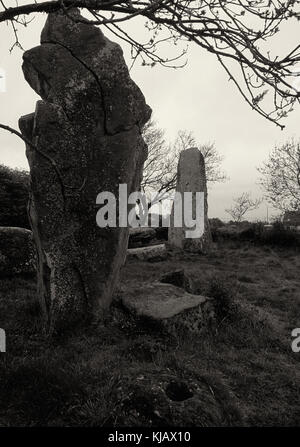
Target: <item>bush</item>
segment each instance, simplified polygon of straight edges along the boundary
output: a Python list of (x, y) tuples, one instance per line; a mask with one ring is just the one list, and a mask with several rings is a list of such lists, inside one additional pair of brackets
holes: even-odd
[(217, 218), (210, 218), (209, 220), (210, 228), (213, 229), (219, 228), (225, 226), (225, 224), (221, 219)]
[(267, 245), (283, 247), (300, 247), (300, 234), (295, 231), (287, 229), (284, 226), (281, 221), (276, 221), (271, 228), (266, 228), (263, 222), (234, 225), (227, 225), (216, 231), (214, 238), (217, 242), (219, 240), (241, 242), (250, 242), (257, 245)]
[(288, 229), (287, 230), (284, 226), (281, 221), (276, 221), (273, 225), (272, 229), (262, 234), (262, 241), (267, 244), (277, 245), (285, 247), (291, 247), (300, 246), (300, 238), (298, 233), (292, 230)]
[(217, 229), (225, 226), (225, 224), (221, 219), (217, 218), (212, 218), (208, 220), (210, 221), (209, 222), (212, 238), (214, 242), (217, 240)]
[(286, 247), (300, 247), (300, 235), (295, 231), (285, 228), (282, 222), (278, 221), (275, 221), (271, 229), (266, 229), (262, 223), (257, 223), (252, 225), (251, 230), (248, 238), (259, 244)]
[(11, 169), (3, 165), (0, 165), (0, 226), (7, 226), (27, 228), (30, 229), (29, 219), (27, 213), (27, 206), (29, 195), (29, 174), (25, 171)]
[(213, 233), (213, 237), (214, 241), (239, 241), (248, 240), (251, 236), (252, 233), (251, 228), (252, 224), (245, 222), (236, 223), (235, 224), (229, 223), (219, 228), (215, 229), (215, 233)]

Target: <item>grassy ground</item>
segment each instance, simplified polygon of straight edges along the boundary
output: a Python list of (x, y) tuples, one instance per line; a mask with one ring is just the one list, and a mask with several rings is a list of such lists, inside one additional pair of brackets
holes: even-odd
[(7, 331), (7, 354), (0, 354), (0, 426), (21, 425), (79, 425), (83, 426), (124, 425), (214, 426), (218, 425), (285, 426), (300, 425), (300, 376), (299, 365), (300, 355), (291, 351), (291, 329), (300, 326), (300, 254), (290, 249), (281, 250), (228, 243), (221, 244), (208, 256), (179, 256), (157, 263), (129, 262), (124, 268), (121, 282), (123, 290), (138, 282), (157, 280), (164, 273), (182, 267), (192, 276), (196, 291), (209, 294), (213, 289), (212, 284), (218, 284), (221, 291), (230, 291), (231, 309), (220, 319), (217, 327), (199, 336), (184, 334), (172, 337), (126, 319), (119, 308), (115, 307), (105, 323), (80, 334), (73, 333), (63, 340), (49, 340), (40, 332), (38, 307), (35, 303), (35, 285), (32, 279), (19, 277), (2, 279), (0, 285), (0, 327)]

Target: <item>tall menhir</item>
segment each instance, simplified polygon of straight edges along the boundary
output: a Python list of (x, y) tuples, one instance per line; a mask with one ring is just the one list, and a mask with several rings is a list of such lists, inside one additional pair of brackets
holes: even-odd
[(27, 82), (43, 99), (37, 102), (35, 113), (22, 117), (19, 124), (22, 133), (32, 144), (27, 144), (26, 152), (30, 167), (31, 187), (29, 213), (38, 255), (38, 293), (49, 331), (61, 331), (84, 322), (100, 318), (104, 309), (110, 305), (113, 293), (126, 252), (128, 236), (128, 228), (99, 228), (96, 224), (96, 198), (100, 191), (109, 191), (117, 196), (119, 184), (127, 183), (128, 193), (139, 189), (144, 161), (147, 157), (147, 148), (141, 136), (141, 128), (150, 118), (151, 112), (140, 90), (130, 78), (120, 46), (108, 40), (97, 27), (82, 23), (84, 19), (76, 8), (66, 15), (60, 12), (49, 15), (41, 36), (41, 45), (24, 53), (23, 71)]
[[(178, 164), (176, 190), (184, 199), (184, 193), (191, 193), (193, 197), (192, 204), (192, 216), (194, 220), (197, 216), (196, 208), (197, 204), (195, 199), (196, 193), (203, 193), (204, 197), (203, 208), (201, 212), (203, 219), (203, 234), (195, 238), (186, 238), (188, 228), (185, 225), (177, 227), (174, 220), (175, 214), (175, 207), (172, 208), (168, 240), (169, 247), (195, 253), (207, 253), (211, 250), (212, 240), (209, 223), (208, 216), (207, 182), (205, 168), (205, 161), (201, 151), (197, 148), (190, 148), (181, 152)], [(182, 220), (184, 220), (182, 215)]]

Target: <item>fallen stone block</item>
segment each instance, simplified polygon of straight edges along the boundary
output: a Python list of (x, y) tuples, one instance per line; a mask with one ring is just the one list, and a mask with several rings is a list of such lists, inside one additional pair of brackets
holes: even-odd
[(178, 332), (179, 327), (195, 333), (201, 332), (203, 329), (214, 323), (214, 300), (205, 296), (191, 294), (178, 287), (168, 284), (157, 282), (151, 283), (143, 283), (135, 288), (128, 289), (121, 294), (119, 298), (123, 306), (134, 316), (141, 319), (147, 319), (159, 324), (160, 327), (173, 334)]
[(131, 248), (136, 248), (145, 246), (149, 244), (155, 240), (156, 238), (156, 232), (154, 228), (144, 227), (141, 227), (137, 228), (130, 228), (129, 231), (129, 242), (128, 247)]
[(172, 284), (178, 287), (180, 287), (187, 291), (187, 292), (191, 293), (193, 292), (193, 288), (192, 279), (187, 275), (183, 269), (179, 269), (169, 272), (168, 272), (163, 275), (162, 276), (160, 280), (163, 283)]
[(168, 254), (167, 251), (165, 244), (160, 244), (158, 245), (152, 245), (154, 246), (136, 248), (127, 250), (127, 259), (132, 260), (130, 259), (135, 259), (143, 261), (153, 262), (157, 262), (162, 261), (166, 259)]

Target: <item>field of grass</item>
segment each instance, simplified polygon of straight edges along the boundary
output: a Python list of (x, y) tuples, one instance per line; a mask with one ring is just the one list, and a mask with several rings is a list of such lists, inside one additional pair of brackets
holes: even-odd
[(131, 261), (123, 268), (121, 286), (123, 293), (134, 284), (157, 280), (166, 272), (183, 268), (191, 275), (197, 293), (212, 294), (214, 284), (219, 284), (219, 290), (230, 294), (230, 308), (218, 322), (217, 326), (197, 336), (186, 333), (170, 336), (130, 318), (116, 304), (103, 323), (88, 329), (83, 333), (73, 333), (62, 339), (51, 340), (44, 336), (39, 321), (39, 310), (35, 300), (35, 281), (24, 277), (2, 278), (0, 282), (0, 327), (7, 331), (7, 354), (0, 354), (0, 426), (173, 426), (300, 426), (300, 354), (291, 351), (291, 330), (300, 326), (300, 254), (292, 249), (276, 249), (268, 247), (255, 247), (245, 243), (223, 242), (208, 256), (186, 255), (174, 256), (163, 262), (151, 263)]

